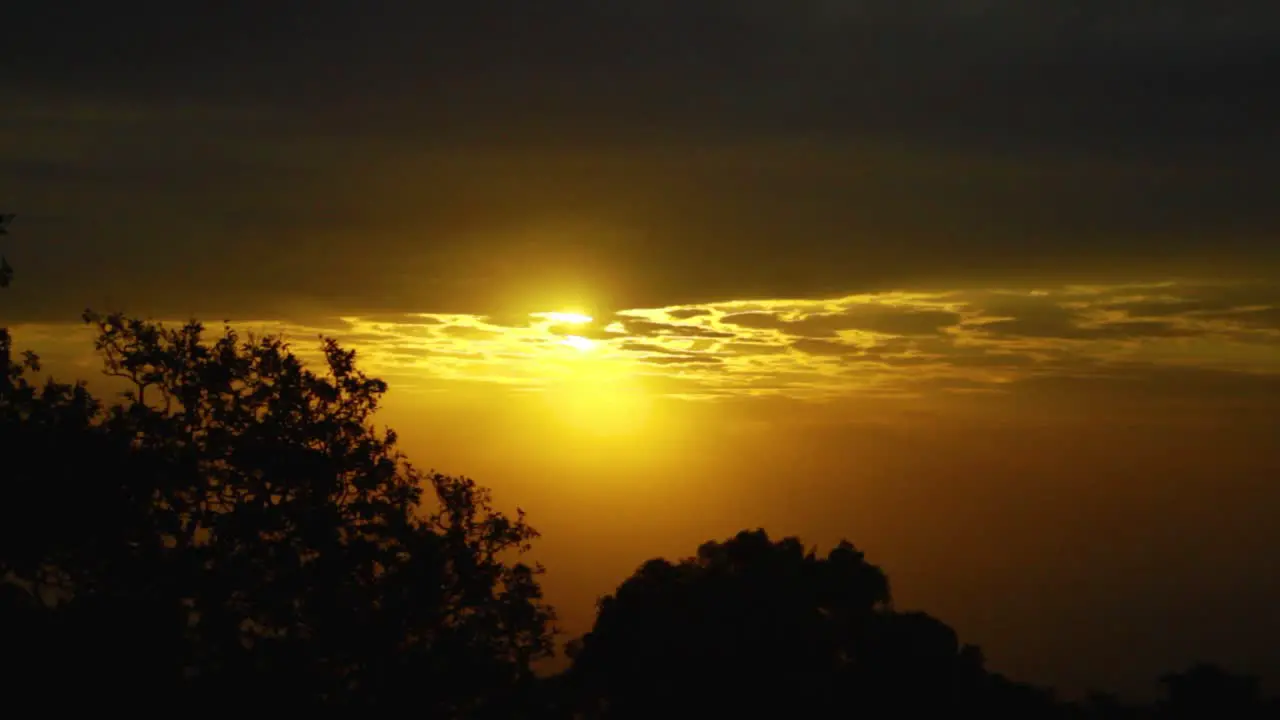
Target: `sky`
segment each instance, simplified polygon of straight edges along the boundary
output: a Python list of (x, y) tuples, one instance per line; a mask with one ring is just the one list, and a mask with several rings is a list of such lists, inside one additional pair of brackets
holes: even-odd
[(177, 321), (191, 317), (289, 336), (305, 352), (325, 333), (356, 347), (366, 368), (391, 383), (384, 414), (418, 465), (472, 475), (539, 527), (547, 589), (570, 636), (589, 628), (595, 602), (649, 557), (690, 555), (700, 542), (759, 526), (825, 547), (846, 536), (888, 570), (899, 605), (934, 612), (986, 650), (995, 669), (1074, 692), (1096, 687), (1146, 694), (1159, 673), (1204, 657), (1280, 678), (1280, 533), (1267, 512), (1280, 502), (1280, 205), (1279, 6), (1269, 1), (741, 0), (382, 2), (44, 2), (6, 7), (0, 71), (0, 209), (18, 214), (2, 249), (17, 271), (0, 319), (61, 374), (95, 376), (90, 338), (75, 322), (85, 306)]

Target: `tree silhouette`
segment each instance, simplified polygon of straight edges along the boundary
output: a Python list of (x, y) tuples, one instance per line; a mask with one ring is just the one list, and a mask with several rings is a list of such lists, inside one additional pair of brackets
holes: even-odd
[(541, 600), (537, 569), (513, 560), (537, 536), (522, 514), (510, 517), (493, 509), (488, 492), (470, 479), (418, 472), (398, 453), (395, 433), (376, 431), (371, 422), (386, 384), (357, 370), (354, 353), (327, 339), (322, 346), (325, 373), (311, 372), (279, 337), (241, 339), (230, 327), (208, 342), (198, 322), (174, 329), (145, 321), (88, 313), (107, 374), (129, 385), (121, 401), (104, 408), (81, 384), (34, 386), (26, 376), (40, 367), (34, 355), (8, 367), (0, 397), (0, 457), (4, 457), (8, 497), (0, 516), (0, 575), (8, 580), (2, 601), (16, 639), (6, 651), (23, 657), (29, 682), (59, 682), (71, 672), (114, 698), (197, 699), (202, 703), (381, 705), (409, 702), (431, 717), (472, 717), (499, 710), (532, 681), (531, 663), (551, 652), (551, 609)]
[(601, 599), (595, 627), (571, 647), (574, 662), (566, 678), (581, 698), (585, 715), (599, 717), (715, 717), (760, 713), (791, 717), (885, 717), (950, 709), (986, 707), (997, 684), (985, 673), (980, 651), (960, 643), (951, 627), (923, 613), (892, 610), (887, 576), (846, 541), (821, 558), (793, 537), (774, 542), (760, 529), (701, 546), (696, 556), (674, 564), (661, 559), (648, 561), (612, 595)]
[(886, 574), (845, 541), (824, 556), (808, 550), (794, 537), (772, 542), (764, 530), (744, 531), (728, 541), (704, 543), (695, 556), (677, 562), (649, 560), (600, 603), (592, 631), (570, 644), (571, 667), (555, 680), (563, 717), (611, 719), (734, 717), (881, 718), (964, 716), (1004, 718), (1130, 720), (1142, 718), (1255, 720), (1280, 716), (1280, 702), (1262, 699), (1257, 678), (1233, 675), (1209, 664), (1162, 677), (1168, 697), (1153, 705), (1126, 704), (1112, 695), (1096, 694), (1080, 704), (1058, 700), (1051, 690), (1016, 681), (987, 669), (980, 649), (962, 643), (952, 628), (926, 613), (893, 609)]
[(1233, 674), (1214, 664), (1202, 663), (1193, 666), (1181, 672), (1169, 673), (1159, 678), (1166, 692), (1165, 699), (1158, 704), (1160, 717), (1175, 720), (1206, 718), (1259, 719), (1277, 717), (1278, 706), (1273, 702), (1268, 704), (1262, 696), (1259, 678), (1251, 676)]
[(1146, 707), (1126, 703), (1119, 697), (1110, 693), (1096, 692), (1090, 694), (1078, 708), (1077, 716), (1089, 718), (1096, 720), (1139, 720), (1151, 717), (1153, 709)]

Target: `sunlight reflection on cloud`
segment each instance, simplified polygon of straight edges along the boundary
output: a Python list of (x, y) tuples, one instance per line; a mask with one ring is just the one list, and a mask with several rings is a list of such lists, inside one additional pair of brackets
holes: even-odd
[[(239, 329), (283, 333), (305, 355), (319, 334), (331, 335), (357, 349), (369, 373), (396, 378), (396, 386), (409, 389), (453, 383), (487, 383), (534, 391), (566, 377), (589, 376), (669, 378), (678, 382), (662, 392), (672, 397), (702, 400), (773, 395), (805, 399), (1017, 392), (1019, 382), (1056, 377), (1111, 377), (1117, 367), (1181, 368), (1267, 374), (1280, 369), (1280, 293), (1253, 286), (1161, 282), (1109, 286), (1093, 285), (1018, 291), (880, 293), (807, 300), (757, 299), (665, 308), (635, 308), (602, 318), (562, 311), (530, 313), (527, 321), (458, 314), (349, 316), (307, 326), (268, 320), (234, 322)], [(79, 357), (70, 340), (87, 350), (89, 335), (50, 325), (26, 325), (13, 328), (18, 340), (53, 359)]]

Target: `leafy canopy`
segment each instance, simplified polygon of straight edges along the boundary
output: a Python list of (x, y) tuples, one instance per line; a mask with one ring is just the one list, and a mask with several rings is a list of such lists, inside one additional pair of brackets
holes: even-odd
[[(144, 682), (131, 671), (161, 672), (176, 693), (234, 677), (244, 692), (358, 704), (413, 700), (446, 714), (473, 714), (529, 680), (531, 663), (551, 653), (553, 616), (536, 581), (542, 569), (514, 561), (537, 536), (520, 511), (513, 518), (493, 508), (489, 492), (470, 479), (417, 471), (398, 450), (395, 432), (375, 429), (372, 420), (387, 385), (357, 369), (355, 353), (326, 338), (322, 344), (323, 372), (312, 371), (280, 337), (240, 337), (230, 326), (210, 341), (199, 322), (172, 329), (156, 323), (89, 312), (84, 319), (98, 331), (95, 345), (109, 377), (126, 386), (120, 400), (106, 405), (92, 397), (83, 383), (33, 385), (27, 378), (40, 367), (35, 355), (11, 363), (6, 339), (0, 402), (0, 451), (11, 496), (0, 515), (0, 573), (10, 581), (9, 602), (27, 607), (44, 637), (31, 639), (47, 658), (101, 655), (102, 648), (147, 645), (149, 652), (98, 660), (117, 685)], [(115, 632), (127, 616), (128, 632)], [(62, 645), (48, 642), (59, 631)]]

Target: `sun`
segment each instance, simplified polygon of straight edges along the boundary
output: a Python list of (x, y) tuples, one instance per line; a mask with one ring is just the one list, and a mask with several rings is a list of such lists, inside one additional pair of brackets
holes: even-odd
[[(595, 321), (593, 317), (579, 312), (561, 311), (553, 312), (538, 312), (530, 313), (531, 317), (539, 318), (550, 325), (588, 325)], [(596, 348), (597, 343), (583, 335), (565, 335), (561, 333), (557, 333), (565, 336), (560, 340), (559, 344), (584, 353)]]
[(566, 336), (562, 342), (565, 345), (581, 352), (587, 352), (595, 348), (595, 342), (587, 338), (579, 336)]
[(542, 318), (560, 324), (588, 324), (593, 322), (593, 317), (584, 314), (573, 312), (540, 312), (531, 314), (532, 316)]

